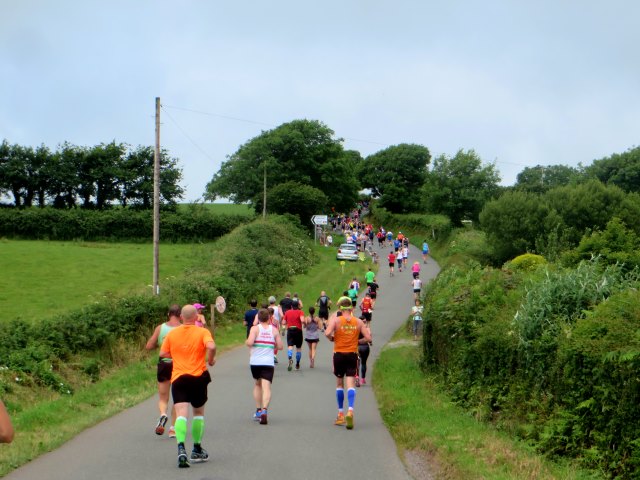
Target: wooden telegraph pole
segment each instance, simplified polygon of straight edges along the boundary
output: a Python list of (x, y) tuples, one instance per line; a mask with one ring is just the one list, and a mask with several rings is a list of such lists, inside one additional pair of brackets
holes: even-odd
[(155, 102), (155, 139), (154, 162), (154, 186), (153, 209), (153, 295), (159, 295), (159, 241), (160, 203), (160, 191), (159, 187), (160, 177), (160, 97), (156, 97)]

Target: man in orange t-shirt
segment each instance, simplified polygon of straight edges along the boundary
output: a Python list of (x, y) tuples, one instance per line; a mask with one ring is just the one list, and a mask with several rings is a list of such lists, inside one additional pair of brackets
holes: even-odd
[[(341, 315), (336, 314), (331, 320), (325, 334), (329, 340), (334, 342), (334, 353), (333, 358), (334, 374), (337, 380), (336, 396), (338, 407), (338, 416), (334, 423), (338, 425), (346, 425), (347, 429), (353, 429), (354, 423), (354, 417), (353, 412), (356, 394), (355, 385), (355, 378), (357, 373), (359, 336), (361, 332), (367, 343), (371, 341), (370, 331), (361, 320), (353, 315), (353, 307), (349, 297), (341, 297), (338, 302)], [(347, 389), (348, 411), (345, 419), (344, 411), (345, 383)]]
[(182, 325), (171, 330), (165, 338), (161, 347), (160, 357), (173, 359), (173, 367), (171, 379), (172, 395), (176, 411), (177, 418), (175, 424), (176, 439), (178, 444), (178, 468), (185, 468), (190, 466), (184, 443), (186, 438), (189, 403), (193, 408), (192, 436), (194, 443), (190, 458), (192, 462), (202, 462), (208, 460), (208, 453), (200, 446), (204, 430), (204, 406), (207, 400), (207, 388), (211, 380), (205, 359), (210, 367), (215, 364), (216, 345), (210, 331), (206, 328), (197, 327), (195, 323), (197, 319), (197, 309), (192, 305), (185, 305), (181, 311)]

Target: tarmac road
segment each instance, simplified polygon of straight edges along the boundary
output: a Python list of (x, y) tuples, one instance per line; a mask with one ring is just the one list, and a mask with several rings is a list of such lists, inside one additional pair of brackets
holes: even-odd
[[(329, 479), (406, 480), (411, 478), (397, 454), (396, 446), (381, 419), (371, 385), (358, 388), (355, 406), (355, 428), (351, 431), (333, 425), (337, 410), (335, 395), (335, 378), (332, 374), (332, 343), (321, 337), (316, 359), (316, 368), (310, 369), (305, 344), (300, 371), (286, 372), (286, 353), (279, 353), (280, 364), (276, 368), (268, 426), (261, 426), (251, 418), (255, 408), (252, 396), (253, 383), (248, 365), (249, 349), (241, 346), (218, 357), (216, 365), (210, 369), (213, 378), (205, 414), (206, 428), (202, 444), (209, 451), (210, 461), (178, 470), (176, 442), (165, 435), (160, 437), (154, 434), (158, 400), (154, 397), (83, 432), (53, 452), (43, 455), (6, 476), (6, 480), (27, 480), (177, 479), (219, 480), (224, 479)], [(377, 277), (380, 288), (372, 322), (373, 344), (368, 363), (368, 380), (380, 349), (408, 317), (413, 301), (410, 271), (397, 272), (393, 278), (389, 277), (386, 257), (389, 249), (377, 250), (380, 257), (380, 271)], [(439, 268), (431, 259), (422, 269), (421, 277), (425, 283), (436, 276)], [(410, 262), (421, 260), (420, 251), (411, 246)], [(192, 445), (189, 433), (186, 446), (189, 452)], [(351, 280), (345, 277), (345, 286)], [(312, 299), (302, 299), (311, 304)]]

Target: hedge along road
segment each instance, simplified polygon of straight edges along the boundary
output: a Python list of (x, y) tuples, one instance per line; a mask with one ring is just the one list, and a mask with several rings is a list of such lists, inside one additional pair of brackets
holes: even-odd
[[(220, 356), (211, 371), (213, 380), (209, 387), (209, 400), (206, 406), (203, 445), (209, 452), (210, 460), (179, 471), (177, 467), (177, 450), (175, 440), (153, 434), (158, 411), (156, 396), (83, 432), (59, 448), (34, 460), (6, 476), (8, 480), (31, 479), (152, 479), (156, 480), (182, 478), (203, 479), (241, 479), (265, 477), (287, 479), (411, 479), (397, 453), (396, 446), (381, 419), (372, 389), (368, 384), (358, 389), (355, 407), (355, 428), (351, 431), (333, 425), (337, 410), (335, 395), (335, 378), (332, 373), (332, 343), (321, 337), (314, 369), (309, 369), (308, 352), (304, 344), (300, 371), (287, 372), (285, 352), (279, 353), (280, 363), (276, 368), (268, 426), (262, 426), (252, 420), (255, 407), (252, 396), (253, 383), (248, 365), (249, 349), (245, 347), (235, 349)], [(380, 349), (406, 320), (413, 304), (410, 268), (389, 278), (385, 249), (379, 250), (380, 270), (377, 278), (380, 288), (372, 323), (374, 341), (368, 363), (370, 372)], [(425, 283), (436, 276), (440, 268), (430, 259), (422, 268), (421, 277)], [(410, 252), (410, 262), (422, 259), (420, 252), (412, 246)], [(192, 445), (189, 432), (186, 445), (189, 453)], [(315, 299), (302, 299), (307, 307)], [(345, 286), (351, 280), (345, 277)]]

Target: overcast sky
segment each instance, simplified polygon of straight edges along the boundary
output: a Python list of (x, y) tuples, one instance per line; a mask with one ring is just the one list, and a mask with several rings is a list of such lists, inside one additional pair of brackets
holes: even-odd
[(638, 145), (640, 118), (640, 2), (630, 0), (528, 1), (326, 0), (187, 1), (139, 0), (0, 0), (0, 138), (23, 145), (45, 144), (53, 148), (63, 141), (90, 146), (114, 140), (135, 145), (154, 144), (154, 102), (157, 95), (163, 104), (161, 145), (181, 160), (187, 201), (202, 197), (205, 186), (229, 154), (262, 131), (301, 117), (325, 122), (344, 142), (345, 148), (358, 150), (365, 156), (400, 142), (426, 145), (433, 155), (454, 155), (458, 149), (475, 149), (486, 163), (495, 162), (505, 185), (511, 185), (525, 166), (585, 163)]

